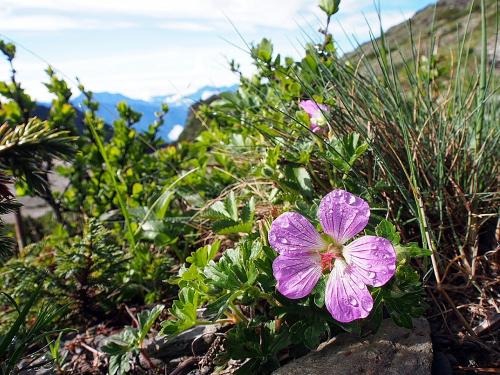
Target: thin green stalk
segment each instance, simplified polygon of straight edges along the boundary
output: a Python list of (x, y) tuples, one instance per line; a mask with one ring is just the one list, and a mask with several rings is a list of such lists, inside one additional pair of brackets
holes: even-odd
[(479, 101), (479, 112), (475, 132), (475, 153), (476, 159), (481, 147), (482, 137), (482, 132), (484, 124), (485, 106), (485, 102), (487, 91), (487, 30), (486, 9), (485, 0), (481, 0), (481, 55), (480, 78), (479, 93), (478, 97)]
[(243, 322), (247, 323), (248, 321), (248, 319), (236, 305), (235, 306), (233, 302), (229, 302), (228, 305), (233, 313), (237, 316), (240, 321)]
[(130, 215), (126, 206), (125, 201), (115, 176), (116, 172), (113, 167), (109, 160), (106, 150), (102, 141), (92, 121), (88, 121), (88, 125), (95, 141), (99, 151), (105, 163), (111, 178), (113, 186), (116, 192), (119, 205), (123, 216), (125, 221), (125, 225), (127, 229), (127, 235), (132, 246), (135, 250), (136, 243), (133, 229), (131, 223)]
[[(480, 160), (480, 153), (482, 142), (482, 133), (484, 124), (487, 89), (487, 30), (486, 9), (485, 0), (481, 0), (481, 55), (480, 78), (478, 101), (479, 110), (475, 130), (474, 158), (476, 163)], [(471, 187), (472, 203), (468, 223), (470, 225), (468, 229), (472, 233), (471, 237), (472, 243), (472, 257), (471, 261), (472, 265), (471, 276), (475, 276), (477, 264), (478, 248), (477, 238), (479, 230), (479, 224), (475, 212), (477, 208), (477, 201), (475, 198), (478, 188), (479, 180), (478, 175), (479, 171), (476, 167), (472, 178)]]
[(136, 230), (134, 234), (134, 236), (138, 234), (140, 230), (140, 229), (149, 218), (152, 213), (158, 204), (164, 199), (167, 194), (171, 192), (171, 189), (187, 176), (196, 171), (200, 168), (199, 167), (195, 167), (197, 168), (192, 169), (179, 177), (167, 187), (155, 201), (151, 206), (146, 213), (146, 214), (140, 224)]

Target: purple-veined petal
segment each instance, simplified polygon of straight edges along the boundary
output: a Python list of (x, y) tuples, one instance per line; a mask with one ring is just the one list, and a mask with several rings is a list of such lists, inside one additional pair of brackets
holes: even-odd
[(312, 100), (305, 100), (300, 102), (299, 106), (311, 117), (316, 117), (322, 114), (322, 112), (326, 112), (329, 110), (328, 106), (323, 104), (319, 104)]
[(327, 282), (325, 294), (325, 303), (328, 310), (334, 319), (343, 323), (347, 323), (357, 319), (366, 318), (369, 314), (373, 307), (373, 300), (366, 286), (356, 275), (353, 271), (351, 266), (347, 265), (342, 259), (337, 259), (331, 272)]
[(396, 253), (390, 241), (384, 238), (375, 236), (362, 236), (343, 248), (343, 255), (347, 263), (353, 266), (353, 270), (356, 274), (365, 284), (373, 286), (381, 286), (388, 282), (395, 273), (396, 265)]
[(310, 126), (310, 130), (314, 133), (319, 133), (323, 130), (322, 127), (321, 127), (316, 124), (311, 122)]
[(368, 222), (370, 214), (370, 209), (368, 203), (362, 199), (344, 190), (334, 190), (325, 196), (322, 200), (319, 207), (318, 214), (319, 219), (324, 231), (334, 239), (341, 244), (353, 237), (364, 229)]
[(320, 109), (317, 104), (312, 100), (304, 100), (299, 103), (299, 106), (310, 116), (312, 116)]
[(288, 254), (295, 255), (299, 253), (309, 253), (312, 251), (318, 251), (326, 247), (325, 242), (312, 224), (303, 216), (294, 212), (285, 212), (273, 221), (268, 236), (269, 242), (272, 248), (281, 254)]
[(324, 114), (324, 113), (329, 111), (329, 107), (326, 105), (317, 103), (312, 100), (305, 100), (300, 102), (299, 106), (309, 115), (310, 121), (310, 127), (311, 131), (315, 133), (319, 133), (323, 131), (326, 124), (326, 120)]
[(310, 294), (317, 283), (322, 274), (321, 260), (320, 255), (316, 252), (307, 253), (293, 255), (285, 254), (280, 255), (273, 261), (273, 274), (277, 281), (277, 288), (280, 293), (291, 299), (298, 299)]

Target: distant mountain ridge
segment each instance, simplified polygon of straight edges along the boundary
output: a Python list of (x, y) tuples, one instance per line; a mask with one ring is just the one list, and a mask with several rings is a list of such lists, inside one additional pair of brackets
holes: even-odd
[[(165, 118), (165, 123), (160, 129), (159, 133), (162, 138), (167, 141), (175, 141), (178, 135), (178, 131), (171, 132), (176, 126), (180, 126), (184, 127), (190, 107), (201, 100), (205, 100), (214, 95), (222, 92), (235, 91), (239, 85), (235, 85), (229, 86), (204, 86), (192, 93), (187, 95), (181, 95), (173, 94), (153, 97), (149, 100), (134, 99), (118, 93), (100, 92), (94, 92), (94, 98), (100, 105), (98, 113), (106, 123), (111, 125), (118, 117), (116, 106), (119, 102), (124, 101), (128, 103), (135, 111), (142, 113), (141, 121), (134, 126), (134, 128), (141, 131), (145, 131), (156, 119), (155, 112), (158, 112), (162, 103), (167, 103), (169, 106), (169, 111)], [(72, 100), (73, 105), (83, 111), (83, 104), (84, 98), (81, 94)], [(168, 136), (172, 132), (171, 137)]]

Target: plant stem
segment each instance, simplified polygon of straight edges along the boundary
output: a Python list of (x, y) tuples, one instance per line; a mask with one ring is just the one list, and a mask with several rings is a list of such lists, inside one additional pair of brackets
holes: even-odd
[(241, 322), (243, 322), (247, 323), (248, 321), (248, 319), (236, 305), (235, 306), (233, 302), (231, 302), (228, 304), (232, 312), (238, 317)]
[(487, 90), (487, 32), (486, 9), (485, 0), (481, 0), (481, 55), (480, 78), (479, 93), (478, 98), (479, 112), (475, 132), (475, 155), (476, 159), (481, 148), (482, 138), (482, 131), (484, 123), (485, 107), (485, 102)]
[(121, 191), (115, 175), (115, 171), (109, 160), (107, 153), (102, 140), (99, 135), (97, 131), (92, 120), (92, 121), (88, 121), (88, 125), (95, 141), (99, 151), (105, 163), (112, 181), (113, 186), (116, 192), (116, 194), (121, 211), (125, 221), (125, 225), (127, 230), (127, 234), (133, 249), (136, 245), (133, 229), (132, 229), (130, 217)]

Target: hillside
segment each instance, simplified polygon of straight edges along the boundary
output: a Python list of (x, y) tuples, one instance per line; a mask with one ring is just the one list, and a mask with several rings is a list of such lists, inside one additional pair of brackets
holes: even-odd
[[(108, 124), (112, 124), (118, 117), (116, 106), (119, 102), (124, 101), (128, 103), (135, 111), (142, 113), (142, 118), (134, 128), (144, 131), (151, 124), (156, 120), (155, 112), (159, 111), (161, 104), (166, 102), (169, 106), (169, 111), (165, 119), (165, 123), (160, 130), (160, 136), (166, 140), (176, 140), (170, 139), (169, 134), (176, 125), (184, 126), (186, 120), (188, 116), (189, 109), (192, 105), (217, 93), (225, 91), (234, 91), (236, 86), (227, 86), (221, 87), (205, 86), (192, 93), (184, 96), (174, 95), (155, 96), (148, 100), (134, 99), (118, 93), (100, 92), (93, 93), (95, 98), (100, 104), (98, 113)], [(73, 104), (78, 108), (83, 103), (83, 98), (81, 94), (73, 100)]]
[[(436, 5), (431, 5), (419, 11), (409, 20), (393, 27), (386, 31), (385, 38), (388, 46), (393, 53), (392, 57), (396, 66), (401, 68), (403, 59), (407, 61), (412, 61), (412, 37), (415, 44), (420, 47), (420, 51), (428, 51), (431, 44), (432, 31), (434, 27), (435, 42), (434, 53), (439, 57), (450, 59), (450, 52), (455, 60), (457, 58), (460, 44), (466, 34), (466, 48), (470, 52), (473, 59), (480, 58), (481, 45), (480, 41), (481, 33), (480, 26), (481, 14), (479, 1), (474, 1), (471, 11), (472, 0), (439, 0)], [(497, 34), (496, 26), (497, 10), (497, 0), (487, 0), (486, 4), (487, 8), (486, 14), (487, 18), (489, 61), (496, 64), (497, 73), (500, 67), (498, 59), (500, 51), (498, 44), (495, 45)], [(346, 55), (350, 61), (356, 61), (363, 56), (371, 66), (374, 66), (375, 53), (371, 41), (362, 44), (354, 51)]]

